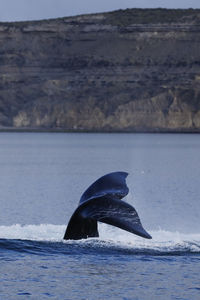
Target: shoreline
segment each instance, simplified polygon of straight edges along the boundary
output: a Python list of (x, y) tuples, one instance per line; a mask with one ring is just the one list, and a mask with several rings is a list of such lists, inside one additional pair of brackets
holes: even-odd
[(50, 129), (46, 128), (0, 128), (0, 133), (51, 133), (77, 133), (98, 134), (200, 134), (200, 130), (199, 129), (195, 130), (185, 130), (179, 129), (181, 130), (175, 129), (171, 130), (167, 129), (149, 129), (121, 130), (84, 130), (78, 129), (80, 130), (74, 130), (58, 128), (54, 128)]

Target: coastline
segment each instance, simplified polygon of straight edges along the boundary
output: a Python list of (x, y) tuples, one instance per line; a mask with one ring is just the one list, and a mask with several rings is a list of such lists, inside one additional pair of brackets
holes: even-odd
[(0, 131), (81, 132), (151, 132), (200, 133), (200, 56), (199, 52), (200, 34), (200, 10), (193, 9), (183, 10), (153, 9), (128, 9), (111, 12), (37, 21), (0, 23), (0, 46), (2, 50), (0, 56)]

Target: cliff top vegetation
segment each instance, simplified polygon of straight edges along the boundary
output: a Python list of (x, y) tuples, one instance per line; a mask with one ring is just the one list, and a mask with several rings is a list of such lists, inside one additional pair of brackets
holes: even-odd
[(100, 21), (103, 23), (121, 27), (128, 26), (132, 24), (162, 24), (169, 23), (167, 24), (174, 23), (191, 23), (195, 24), (200, 25), (200, 9), (166, 9), (162, 8), (150, 9), (144, 9), (134, 8), (132, 9), (128, 9), (122, 10), (122, 9), (110, 12), (101, 13), (93, 14), (87, 14), (78, 16), (57, 18), (55, 19), (48, 19), (32, 21), (10, 22), (0, 22), (1, 25), (22, 27), (28, 24), (26, 23), (36, 24), (38, 25), (44, 23), (48, 23), (54, 21), (59, 23), (70, 19), (76, 21), (78, 17), (79, 21), (81, 17), (86, 19), (91, 17), (101, 15), (105, 17)]
[(111, 12), (107, 14), (107, 22), (113, 25), (123, 26), (127, 26), (133, 24), (149, 24), (178, 23), (197, 22), (197, 20), (200, 24), (200, 9), (168, 9), (158, 8), (156, 9), (133, 9), (119, 10)]

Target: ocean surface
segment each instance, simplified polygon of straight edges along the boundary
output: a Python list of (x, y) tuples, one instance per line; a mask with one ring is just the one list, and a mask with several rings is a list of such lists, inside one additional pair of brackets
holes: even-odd
[[(196, 134), (78, 134), (58, 133), (0, 133), (0, 300), (33, 299), (77, 299), (88, 300), (99, 299), (148, 300), (164, 299), (196, 300), (200, 298), (200, 136)], [(130, 191), (126, 201), (135, 207), (145, 229), (153, 236), (152, 240), (147, 240), (109, 225), (99, 224), (100, 238), (75, 241), (64, 241), (63, 236), (70, 217), (77, 206), (81, 195), (92, 182), (103, 175), (115, 171), (125, 171), (129, 173), (127, 181)]]

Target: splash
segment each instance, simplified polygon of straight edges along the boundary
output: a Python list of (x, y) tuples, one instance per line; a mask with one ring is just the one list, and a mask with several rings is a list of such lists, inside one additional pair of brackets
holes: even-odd
[(62, 243), (63, 246), (78, 247), (86, 249), (92, 249), (92, 252), (104, 249), (103, 251), (108, 253), (111, 251), (117, 251), (121, 253), (163, 255), (167, 254), (172, 255), (180, 255), (186, 253), (200, 253), (200, 233), (188, 234), (177, 232), (172, 232), (164, 230), (150, 231), (153, 240), (147, 240), (119, 229), (101, 223), (99, 227), (100, 239), (91, 239), (75, 241), (63, 241), (63, 236), (67, 225), (39, 224), (41, 225), (23, 225), (17, 224), (9, 226), (0, 226), (0, 239), (13, 240), (21, 240), (41, 242), (51, 242), (52, 248), (54, 244)]
[(57, 241), (55, 242), (61, 241), (63, 236), (66, 228), (66, 225), (41, 224), (39, 225), (27, 225), (13, 224), (15, 225), (7, 226), (0, 226), (0, 238), (9, 239), (33, 240), (38, 241)]
[(200, 233), (191, 234), (187, 234), (178, 232), (172, 232), (164, 230), (153, 231), (149, 230), (149, 231), (152, 236), (152, 240), (147, 240), (123, 231), (124, 230), (117, 230), (107, 225), (101, 224), (99, 232), (102, 239), (106, 241), (113, 241), (122, 247), (127, 248), (133, 248), (137, 251), (152, 251), (155, 253), (165, 253), (170, 252), (168, 253), (189, 252), (200, 252)]

